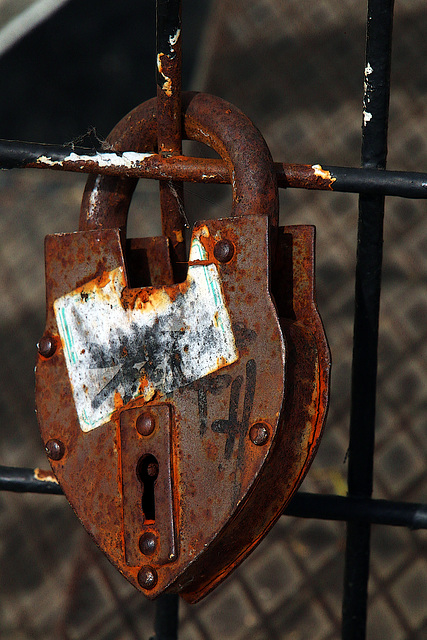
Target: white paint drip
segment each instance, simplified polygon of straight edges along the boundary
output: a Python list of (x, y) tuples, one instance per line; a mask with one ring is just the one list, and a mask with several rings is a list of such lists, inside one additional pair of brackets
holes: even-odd
[(373, 73), (373, 69), (370, 64), (369, 61), (367, 65), (365, 68), (365, 77)]
[(102, 281), (94, 280), (56, 300), (54, 309), (81, 430), (87, 432), (108, 422), (118, 407), (138, 397), (148, 402), (156, 392), (168, 394), (236, 361), (238, 356), (230, 319), (222, 291), (220, 276), (216, 264), (193, 264), (207, 259), (207, 253), (199, 238), (209, 236), (209, 230), (205, 225), (192, 240), (186, 286), (181, 289), (176, 285), (176, 295), (168, 288), (146, 288), (130, 307), (123, 307), (122, 297), (126, 284), (123, 268), (119, 267), (105, 274)]

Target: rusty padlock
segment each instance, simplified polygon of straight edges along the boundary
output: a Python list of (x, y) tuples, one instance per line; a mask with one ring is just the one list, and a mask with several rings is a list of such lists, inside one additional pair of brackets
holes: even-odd
[[(301, 482), (317, 449), (327, 407), (330, 360), (324, 332), (314, 299), (314, 229), (307, 226), (277, 228), (278, 212), (277, 187), (271, 155), (260, 133), (239, 110), (222, 100), (205, 94), (183, 94), (183, 132), (186, 138), (209, 144), (227, 161), (234, 180), (232, 218), (197, 222), (193, 228), (186, 281), (173, 284), (168, 239), (163, 237), (125, 241), (126, 217), (136, 180), (120, 177), (90, 176), (83, 199), (79, 232), (46, 237), (47, 326), (39, 347), (36, 380), (37, 409), (41, 432), (55, 474), (82, 523), (107, 556), (130, 582), (152, 599), (163, 592), (178, 592), (191, 603), (205, 596), (243, 560), (270, 529)], [(156, 100), (150, 100), (134, 110), (119, 123), (108, 138), (116, 153), (152, 151), (156, 145)], [(149, 286), (130, 288), (127, 273), (142, 256), (139, 266)]]

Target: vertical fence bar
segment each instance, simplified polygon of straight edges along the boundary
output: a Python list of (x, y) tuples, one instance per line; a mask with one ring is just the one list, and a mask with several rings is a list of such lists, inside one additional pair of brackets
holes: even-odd
[[(358, 243), (357, 256), (352, 380), (352, 402), (350, 423), (348, 494), (355, 497), (370, 497), (372, 493), (378, 337), (383, 235), (384, 196), (362, 196), (359, 201)], [(386, 166), (390, 78), (391, 47), (394, 0), (368, 0), (366, 55), (362, 135), (362, 167), (381, 170)], [(366, 619), (370, 548), (370, 523), (348, 522), (347, 527), (347, 540), (344, 585), (342, 634), (343, 640), (363, 640), (366, 636)]]
[[(166, 156), (180, 155), (182, 151), (181, 124), (181, 74), (182, 60), (181, 37), (181, 0), (156, 0), (156, 50), (157, 72), (157, 136), (159, 153)], [(185, 242), (182, 210), (183, 206), (183, 182), (159, 181), (160, 201), (162, 217), (162, 230), (164, 235), (169, 238), (175, 276), (179, 281), (185, 277)], [(178, 636), (178, 621), (179, 599), (177, 594), (166, 594), (159, 597), (156, 602), (155, 627), (155, 640), (175, 640)]]
[(177, 594), (165, 594), (160, 596), (156, 601), (156, 609), (154, 626), (155, 628), (155, 640), (177, 640), (178, 636), (178, 620), (179, 598)]
[[(181, 123), (181, 76), (182, 58), (181, 35), (181, 0), (156, 0), (156, 40), (157, 72), (157, 125), (158, 151), (165, 156), (181, 155), (182, 150)], [(176, 280), (184, 280), (186, 273), (186, 267), (184, 263), (186, 259), (184, 229), (183, 196), (183, 183), (175, 181), (160, 181), (159, 185), (163, 235), (169, 238)]]

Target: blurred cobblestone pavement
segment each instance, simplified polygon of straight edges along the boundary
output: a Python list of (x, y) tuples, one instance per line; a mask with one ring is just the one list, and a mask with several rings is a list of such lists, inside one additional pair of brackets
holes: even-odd
[[(348, 0), (251, 0), (215, 0), (201, 40), (201, 52), (192, 87), (220, 95), (245, 111), (263, 132), (277, 161), (359, 166), (364, 54), (365, 5)], [(5, 640), (147, 640), (152, 633), (153, 607), (111, 567), (89, 540), (64, 498), (0, 493), (0, 637)], [(344, 524), (283, 517), (247, 562), (214, 593), (196, 606), (181, 605), (181, 640), (339, 640), (345, 532)], [(388, 198), (386, 205), (383, 293), (381, 311), (375, 497), (414, 501), (426, 501), (427, 405), (427, 229), (426, 202)], [(0, 225), (3, 241), (0, 247), (0, 307), (1, 381), (0, 464), (47, 467), (34, 415), (33, 378), (35, 347), (44, 325), (43, 237), (48, 233), (75, 230), (84, 181), (80, 176), (15, 171), (0, 173)], [(303, 485), (303, 490), (345, 495), (357, 207), (357, 195), (290, 190), (281, 194), (281, 222), (316, 224), (318, 301), (333, 355), (332, 393), (328, 421), (319, 453)], [(426, 533), (374, 525), (372, 533), (369, 639), (420, 640), (427, 637), (427, 608)], [(427, 171), (427, 38), (427, 12), (424, 0), (397, 3), (394, 39), (389, 154), (389, 169)], [(227, 188), (191, 186), (187, 193), (191, 217), (226, 214), (230, 205)], [(144, 222), (137, 212), (157, 210), (156, 185), (149, 183), (138, 188), (133, 205), (132, 234), (151, 235), (158, 233), (157, 219), (146, 215)]]

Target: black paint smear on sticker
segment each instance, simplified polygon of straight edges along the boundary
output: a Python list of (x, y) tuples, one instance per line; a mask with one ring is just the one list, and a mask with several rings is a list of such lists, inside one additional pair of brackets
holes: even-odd
[[(124, 405), (137, 395), (140, 379), (144, 376), (153, 384), (154, 388), (168, 390), (172, 383), (178, 387), (187, 384), (187, 379), (182, 370), (181, 362), (180, 343), (181, 331), (164, 331), (160, 323), (148, 328), (140, 328), (133, 322), (126, 332), (118, 328), (111, 330), (109, 345), (103, 350), (103, 345), (89, 344), (89, 355), (99, 354), (93, 361), (91, 368), (119, 365), (120, 369), (101, 391), (92, 399), (92, 407), (96, 410), (120, 385), (123, 390), (122, 397)], [(106, 365), (109, 358), (111, 363)]]
[(240, 469), (242, 463), (244, 450), (244, 440), (249, 427), (249, 422), (252, 409), (256, 386), (256, 361), (252, 359), (246, 363), (246, 380), (242, 420), (238, 421), (238, 412), (241, 388), (243, 383), (243, 377), (241, 375), (234, 379), (231, 385), (229, 407), (229, 419), (213, 421), (211, 428), (216, 433), (222, 433), (227, 435), (224, 452), (224, 459), (230, 459), (233, 452), (236, 438), (238, 441), (238, 447), (237, 464)]

